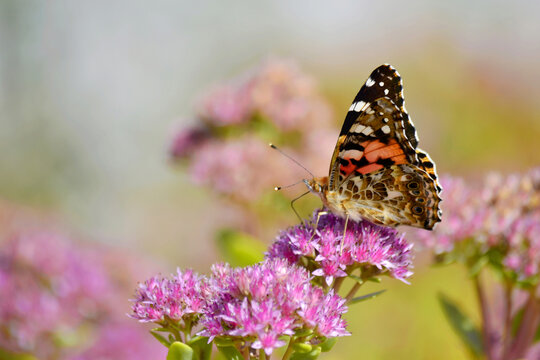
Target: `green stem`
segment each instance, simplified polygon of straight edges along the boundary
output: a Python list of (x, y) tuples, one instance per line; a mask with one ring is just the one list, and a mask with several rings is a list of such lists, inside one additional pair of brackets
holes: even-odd
[(243, 356), (245, 360), (249, 360), (250, 359), (250, 355), (249, 346), (246, 345), (248, 344), (244, 344), (244, 347), (239, 349)]
[(482, 321), (482, 338), (484, 350), (485, 355), (487, 360), (494, 360), (495, 356), (493, 352), (494, 350), (492, 344), (492, 328), (491, 319), (489, 313), (488, 304), (486, 296), (478, 274), (473, 279), (477, 295), (478, 305), (480, 309)]
[(294, 337), (292, 336), (291, 335), (288, 346), (282, 358), (282, 360), (288, 360), (292, 354), (293, 353)]
[(513, 303), (512, 299), (513, 291), (513, 283), (509, 281), (506, 281), (505, 285), (503, 298), (504, 302), (504, 314), (505, 318), (504, 322), (503, 335), (502, 339), (503, 343), (501, 354), (501, 359), (506, 359), (510, 350), (510, 346), (512, 338), (512, 307)]
[(339, 279), (338, 277), (334, 283), (333, 288), (335, 293), (338, 293), (340, 289), (340, 288), (343, 283), (345, 279), (345, 277), (340, 277)]
[(346, 296), (345, 298), (347, 303), (351, 301), (354, 296), (361, 286), (362, 284), (358, 282), (356, 282), (355, 285), (354, 285)]
[(186, 342), (190, 341), (191, 339), (192, 321), (191, 319), (187, 319), (186, 321), (185, 319), (185, 327), (183, 331), (184, 333)]
[(264, 349), (261, 348), (259, 351), (259, 360), (265, 360), (270, 359), (270, 356), (267, 357), (265, 352)]
[(169, 330), (174, 336), (176, 340), (181, 342), (185, 343), (185, 342), (182, 338), (181, 334), (176, 328), (170, 327)]
[(534, 340), (534, 336), (540, 320), (540, 305), (535, 295), (535, 288), (529, 292), (529, 298), (524, 308), (523, 319), (510, 349), (508, 359), (519, 359), (523, 357)]

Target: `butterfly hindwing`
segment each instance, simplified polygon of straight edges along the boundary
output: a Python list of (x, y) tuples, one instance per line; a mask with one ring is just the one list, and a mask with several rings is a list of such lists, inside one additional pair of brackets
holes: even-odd
[(375, 223), (388, 226), (407, 225), (431, 229), (440, 221), (441, 215), (438, 208), (440, 200), (435, 182), (426, 180), (427, 175), (420, 167), (410, 164), (398, 164), (371, 173), (350, 177), (341, 184), (336, 192), (330, 195), (329, 201), (339, 202), (346, 213), (354, 220), (365, 218)]

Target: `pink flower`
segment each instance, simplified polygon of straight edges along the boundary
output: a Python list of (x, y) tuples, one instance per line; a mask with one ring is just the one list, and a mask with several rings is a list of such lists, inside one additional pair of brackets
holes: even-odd
[(222, 265), (214, 266), (211, 280), (214, 296), (200, 322), (203, 329), (200, 334), (211, 338), (223, 336), (241, 337), (253, 339), (252, 349), (263, 349), (267, 354), (271, 354), (273, 350), (286, 344), (279, 337), (292, 335), (297, 331), (312, 329), (315, 335), (313, 341), (323, 337), (348, 336), (342, 316), (347, 310), (344, 299), (332, 293), (325, 295), (322, 289), (311, 284), (309, 274), (305, 269), (290, 264), (285, 260), (274, 259), (245, 268), (232, 268)]
[(281, 233), (277, 240), (270, 248), (266, 255), (268, 259), (281, 258), (287, 259), (292, 263), (301, 263), (303, 258), (313, 263), (316, 268), (311, 273), (316, 276), (324, 277), (328, 286), (338, 277), (345, 277), (353, 270), (359, 267), (366, 272), (372, 272), (372, 276), (386, 273), (395, 278), (405, 282), (412, 275), (411, 269), (411, 252), (412, 244), (408, 243), (395, 229), (375, 225), (367, 221), (355, 222), (349, 220), (345, 234), (345, 220), (331, 213), (321, 216), (316, 227), (318, 212), (317, 210), (310, 221), (302, 225), (292, 227)]
[(158, 323), (170, 320), (177, 322), (191, 320), (202, 312), (206, 305), (205, 294), (207, 287), (204, 278), (190, 270), (183, 272), (177, 269), (177, 275), (170, 279), (158, 277), (153, 277), (140, 285), (136, 292), (136, 296), (133, 301), (131, 317), (142, 322), (153, 322)]

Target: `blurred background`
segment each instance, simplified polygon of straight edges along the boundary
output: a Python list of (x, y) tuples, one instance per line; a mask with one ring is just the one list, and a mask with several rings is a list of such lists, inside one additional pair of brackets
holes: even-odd
[[(293, 62), (314, 81), (318, 92), (331, 106), (335, 137), (352, 99), (373, 68), (383, 63), (393, 64), (404, 78), (406, 105), (419, 133), (420, 144), (436, 161), (439, 173), (479, 178), (489, 171), (518, 172), (540, 163), (540, 3), (532, 1), (408, 1), (342, 1), (330, 6), (324, 1), (157, 1), (95, 1), (89, 2), (4, 0), (0, 4), (0, 195), (4, 214), (15, 208), (51, 216), (86, 242), (96, 242), (149, 264), (139, 281), (154, 272), (169, 274), (178, 266), (206, 273), (210, 265), (221, 258), (214, 239), (215, 231), (231, 221), (225, 205), (205, 188), (193, 184), (183, 167), (172, 164), (168, 153), (173, 137), (182, 128), (197, 124), (197, 101), (214, 85), (228, 81), (270, 58), (283, 58)], [(348, 315), (353, 336), (342, 340), (324, 359), (358, 358), (377, 359), (462, 359), (467, 355), (438, 308), (436, 294), (442, 290), (456, 297), (474, 312), (474, 297), (459, 267), (431, 268), (428, 258), (419, 253), (411, 287), (388, 279), (382, 286), (390, 290), (378, 299), (352, 308)], [(276, 224), (261, 240), (268, 244), (279, 228)], [(326, 169), (332, 150), (321, 162)], [(287, 208), (289, 223), (297, 221)]]

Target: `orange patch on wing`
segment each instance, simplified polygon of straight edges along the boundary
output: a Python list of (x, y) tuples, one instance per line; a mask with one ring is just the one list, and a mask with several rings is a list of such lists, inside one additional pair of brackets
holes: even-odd
[(361, 144), (365, 147), (364, 153), (367, 161), (371, 163), (375, 163), (380, 159), (391, 159), (397, 164), (402, 164), (407, 162), (405, 155), (402, 148), (395, 139), (390, 139), (388, 143), (386, 144), (378, 140), (368, 141)]
[(373, 172), (379, 170), (383, 168), (383, 166), (379, 164), (373, 163), (359, 168), (356, 170), (362, 174), (365, 174)]
[[(374, 151), (383, 147), (387, 146), (387, 145), (378, 140), (373, 140), (369, 141), (366, 141), (360, 144), (365, 148), (364, 152), (367, 153)], [(390, 139), (389, 145), (396, 143), (396, 141), (392, 139), (391, 141)]]
[(391, 157), (391, 158), (395, 163), (396, 164), (404, 164), (408, 162), (404, 153), (402, 153), (402, 154)]
[(343, 159), (346, 160), (349, 162), (347, 166), (340, 165), (340, 171), (343, 175), (347, 176), (351, 174), (356, 168), (356, 166), (352, 164), (352, 163), (349, 158)]
[(399, 145), (400, 144), (396, 144), (392, 145), (389, 145), (382, 147), (378, 149), (365, 154), (366, 159), (370, 162), (375, 162), (379, 159), (386, 159), (403, 154), (403, 151)]
[[(379, 159), (391, 159), (396, 164), (403, 164), (408, 162), (404, 151), (395, 139), (390, 139), (387, 144), (378, 140), (363, 141), (360, 145), (365, 148), (363, 152), (359, 150), (347, 150), (341, 155), (348, 155), (342, 159), (347, 161), (347, 166), (341, 165), (340, 167), (340, 171), (344, 176), (348, 176), (356, 170), (358, 173), (365, 174), (382, 169), (384, 165), (376, 163)], [(351, 160), (359, 161), (363, 158), (366, 160), (363, 162), (369, 164), (359, 167), (353, 164)]]

